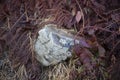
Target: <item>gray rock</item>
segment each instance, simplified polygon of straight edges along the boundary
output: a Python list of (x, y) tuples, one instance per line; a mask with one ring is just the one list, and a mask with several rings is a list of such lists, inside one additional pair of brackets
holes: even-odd
[(56, 25), (51, 24), (47, 25), (44, 25), (46, 26), (37, 33), (39, 34), (37, 40), (36, 38), (35, 46), (34, 44), (36, 54), (36, 58), (39, 62), (45, 66), (53, 65), (57, 63), (63, 61), (61, 60), (66, 60), (67, 58), (72, 56), (71, 49), (71, 47), (75, 44), (73, 43), (79, 44), (79, 41), (78, 40), (74, 40), (73, 37), (73, 35), (69, 33), (68, 32), (68, 31), (61, 29), (56, 28)]

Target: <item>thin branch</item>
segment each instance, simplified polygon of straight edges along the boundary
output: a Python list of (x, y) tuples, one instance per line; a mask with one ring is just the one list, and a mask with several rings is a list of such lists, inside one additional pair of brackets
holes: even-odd
[(11, 29), (15, 27), (15, 26), (25, 14), (25, 11), (18, 19), (13, 25), (11, 28)]
[(83, 28), (80, 28), (82, 29), (78, 32), (83, 33), (84, 27), (85, 27), (85, 23), (84, 14), (82, 9), (78, 1), (79, 0), (75, 0), (78, 6), (82, 13), (83, 24)]

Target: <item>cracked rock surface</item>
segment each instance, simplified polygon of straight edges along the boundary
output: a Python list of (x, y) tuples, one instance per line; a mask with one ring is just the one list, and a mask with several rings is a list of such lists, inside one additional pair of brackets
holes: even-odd
[(45, 66), (47, 66), (55, 64), (62, 61), (62, 60), (66, 60), (67, 58), (72, 56), (71, 49), (71, 47), (75, 44), (73, 43), (79, 44), (79, 41), (78, 40), (74, 40), (73, 37), (73, 35), (62, 29), (60, 29), (56, 28), (56, 26), (52, 24), (48, 24), (50, 25), (45, 25), (45, 27), (38, 32), (38, 37), (35, 43), (35, 47), (36, 57), (39, 62)]

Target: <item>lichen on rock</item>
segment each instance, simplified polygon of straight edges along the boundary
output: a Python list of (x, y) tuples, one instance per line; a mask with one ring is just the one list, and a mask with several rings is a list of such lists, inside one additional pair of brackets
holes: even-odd
[(67, 58), (72, 56), (72, 54), (71, 47), (75, 44), (73, 43), (79, 44), (79, 41), (78, 40), (74, 40), (74, 38), (72, 34), (68, 33), (69, 32), (63, 29), (59, 29), (55, 26), (57, 25), (49, 24), (47, 25), (45, 25), (43, 29), (39, 30), (38, 35), (39, 33), (37, 40), (36, 38), (35, 47), (36, 57), (39, 62), (45, 66), (47, 66), (55, 64), (63, 60), (66, 60)]

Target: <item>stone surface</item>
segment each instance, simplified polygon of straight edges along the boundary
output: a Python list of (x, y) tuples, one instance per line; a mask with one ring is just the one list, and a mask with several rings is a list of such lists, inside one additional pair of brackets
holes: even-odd
[(79, 41), (78, 40), (74, 40), (73, 37), (73, 35), (62, 29), (57, 29), (55, 25), (51, 24), (47, 25), (37, 33), (39, 34), (37, 39), (35, 43), (35, 47), (36, 57), (39, 62), (45, 66), (47, 66), (55, 64), (63, 60), (66, 60), (67, 58), (72, 56), (71, 49), (71, 47), (75, 44), (73, 43), (79, 44)]

